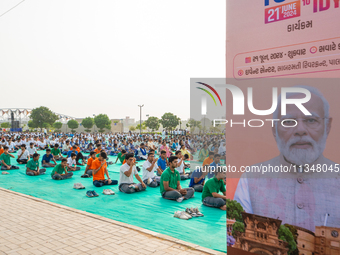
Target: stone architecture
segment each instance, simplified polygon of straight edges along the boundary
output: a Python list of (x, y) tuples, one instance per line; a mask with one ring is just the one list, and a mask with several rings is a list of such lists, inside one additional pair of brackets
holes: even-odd
[(278, 230), (281, 224), (281, 220), (280, 220), (242, 212), (242, 217), (244, 222), (245, 228), (245, 233), (238, 233), (234, 247), (253, 253), (261, 255), (288, 255), (288, 243), (283, 241), (278, 238)]
[(340, 236), (339, 238), (340, 228), (335, 228), (323, 226), (320, 226), (315, 228), (315, 233), (302, 228), (296, 227), (298, 231), (298, 236), (297, 243), (300, 255), (340, 255)]

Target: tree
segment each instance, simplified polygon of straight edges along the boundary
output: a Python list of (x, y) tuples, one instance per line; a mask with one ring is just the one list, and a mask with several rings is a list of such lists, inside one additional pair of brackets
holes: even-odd
[(165, 113), (161, 118), (160, 123), (162, 124), (163, 128), (166, 128), (170, 130), (170, 131), (177, 127), (177, 126), (179, 123), (179, 118), (175, 115), (171, 113)]
[(34, 120), (29, 120), (28, 123), (28, 127), (31, 129), (37, 128), (36, 122), (35, 124), (33, 121)]
[[(292, 234), (294, 238), (294, 240), (297, 246), (298, 243), (297, 241), (298, 235), (298, 233), (296, 227), (292, 225), (286, 224), (283, 225), (288, 228)], [(299, 251), (298, 246), (295, 250), (290, 253), (290, 255), (299, 255)]]
[(150, 117), (144, 122), (142, 122), (146, 124), (144, 125), (153, 131), (156, 130), (158, 130), (160, 125), (159, 120), (157, 117)]
[(233, 225), (232, 228), (232, 236), (236, 239), (238, 231), (239, 232), (243, 233), (245, 231), (244, 227), (244, 223), (236, 221)]
[(30, 118), (32, 121), (34, 127), (42, 129), (42, 128), (47, 126), (47, 124), (51, 126), (55, 123), (54, 122), (58, 119), (58, 116), (52, 112), (49, 108), (42, 106), (41, 107), (33, 109), (31, 113)]
[(289, 228), (284, 225), (280, 225), (280, 227), (278, 231), (279, 239), (280, 239), (288, 243), (288, 247), (289, 249), (288, 253), (291, 254), (296, 250), (297, 246), (297, 244), (292, 233)]
[(62, 127), (62, 123), (60, 122), (55, 122), (53, 125), (54, 128), (59, 131)]
[(238, 221), (240, 221), (242, 220), (242, 216), (241, 212), (245, 211), (244, 210), (240, 203), (234, 200), (227, 199), (226, 201), (227, 211), (227, 217), (230, 219), (234, 219)]
[(93, 118), (89, 117), (85, 118), (84, 118), (81, 123), (84, 127), (86, 132), (90, 132), (92, 127), (93, 127), (94, 123), (94, 122)]
[(141, 130), (139, 129), (144, 130), (146, 129), (146, 125), (145, 122), (142, 122), (142, 125), (140, 129), (140, 125), (139, 123), (136, 127), (137, 130)]
[(9, 128), (9, 126), (10, 126), (8, 122), (4, 122), (2, 123), (1, 124), (1, 128)]
[(201, 122), (199, 121), (197, 121), (191, 118), (191, 120), (190, 118), (187, 124), (187, 127), (190, 127), (190, 132), (193, 133), (196, 127), (199, 128), (200, 128), (201, 124)]
[(109, 118), (106, 114), (100, 114), (96, 116), (95, 116), (94, 120), (95, 124), (99, 129), (99, 132), (103, 133), (102, 132), (104, 131), (104, 127), (105, 128), (109, 130), (111, 129), (111, 122)]
[(75, 128), (76, 130), (79, 126), (79, 123), (75, 120), (69, 120), (67, 123), (68, 126), (71, 130), (71, 132), (75, 132)]
[(129, 130), (133, 132), (137, 129), (133, 126), (130, 126), (129, 129)]

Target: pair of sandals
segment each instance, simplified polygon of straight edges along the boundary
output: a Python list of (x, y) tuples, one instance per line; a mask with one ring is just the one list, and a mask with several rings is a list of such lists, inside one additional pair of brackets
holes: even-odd
[(94, 191), (87, 191), (86, 194), (86, 196), (91, 198), (92, 197), (98, 197), (99, 195)]

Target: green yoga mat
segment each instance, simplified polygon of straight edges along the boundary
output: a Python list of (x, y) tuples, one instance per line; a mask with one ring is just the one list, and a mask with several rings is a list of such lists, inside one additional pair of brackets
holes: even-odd
[[(71, 179), (58, 181), (52, 180), (50, 174), (53, 168), (48, 168), (45, 175), (37, 176), (27, 176), (25, 173), (25, 165), (20, 165), (16, 164), (16, 160), (12, 158), (11, 163), (20, 167), (20, 170), (9, 170), (10, 175), (0, 175), (0, 187), (36, 197), (49, 201), (92, 213), (118, 221), (126, 223), (164, 234), (192, 243), (208, 248), (223, 252), (226, 252), (226, 212), (215, 208), (210, 208), (202, 205), (201, 198), (201, 193), (195, 192), (195, 197), (180, 203), (163, 199), (160, 194), (159, 188), (152, 188), (148, 187), (146, 191), (133, 194), (124, 194), (118, 190), (118, 185), (106, 186), (99, 188), (92, 185), (92, 178), (80, 178), (86, 168), (82, 166), (80, 171), (76, 171)], [(173, 217), (175, 211), (180, 210), (185, 210), (186, 207), (198, 207), (200, 211), (204, 214), (204, 217), (193, 218), (189, 220), (182, 220)], [(121, 164), (109, 165), (108, 169), (111, 179), (119, 180), (119, 171)], [(86, 190), (95, 190), (99, 195), (99, 197), (90, 198), (86, 197)], [(87, 189), (82, 190), (77, 190), (73, 189), (73, 183), (81, 182)], [(110, 188), (114, 190), (116, 195), (110, 196), (102, 194), (103, 189)], [(188, 187), (189, 181), (181, 181), (182, 187)], [(116, 157), (110, 156), (109, 160), (115, 162)], [(45, 152), (40, 152), (40, 160)], [(142, 165), (144, 161), (139, 161), (137, 165)], [(16, 157), (16, 153), (12, 154)]]

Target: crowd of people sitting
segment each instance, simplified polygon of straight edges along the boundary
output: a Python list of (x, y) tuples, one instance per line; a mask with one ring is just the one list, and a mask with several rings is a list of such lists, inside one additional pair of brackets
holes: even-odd
[[(202, 192), (202, 203), (207, 206), (226, 210), (226, 194), (225, 181), (226, 175), (220, 166), (225, 156), (225, 145), (223, 136), (213, 135), (190, 135), (186, 133), (168, 135), (146, 134), (140, 136), (131, 132), (127, 133), (94, 134), (88, 133), (73, 134), (55, 133), (48, 134), (42, 133), (1, 133), (0, 150), (1, 171), (19, 169), (18, 165), (26, 165), (26, 173), (29, 177), (45, 174), (47, 168), (51, 168), (51, 179), (56, 180), (62, 180), (72, 178), (73, 172), (81, 170), (81, 166), (86, 166), (81, 178), (92, 178), (94, 187), (101, 187), (105, 185), (118, 185), (119, 191), (128, 194), (145, 191), (147, 187), (154, 188), (159, 187), (161, 195), (164, 199), (175, 200), (179, 202), (193, 197), (195, 192)], [(111, 164), (121, 164), (119, 181), (110, 178), (108, 168)], [(189, 160), (198, 163), (194, 171), (190, 171)], [(190, 179), (188, 187), (182, 187), (181, 181)], [(136, 165), (142, 160), (142, 170)], [(109, 160), (109, 157), (116, 157), (115, 162)], [(16, 159), (16, 166), (11, 158)]]

